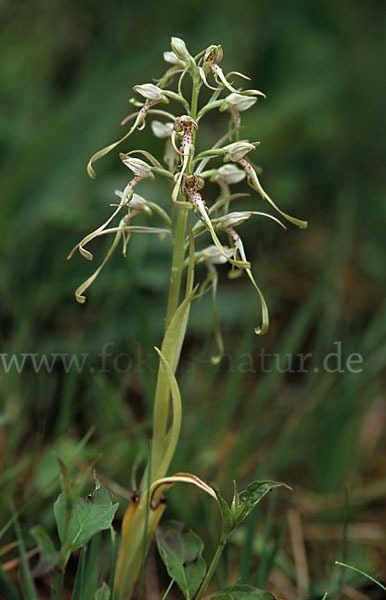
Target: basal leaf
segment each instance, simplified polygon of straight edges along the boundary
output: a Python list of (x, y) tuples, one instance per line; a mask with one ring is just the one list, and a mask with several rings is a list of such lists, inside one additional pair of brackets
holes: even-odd
[(78, 498), (74, 503), (69, 520), (66, 519), (66, 502), (63, 494), (60, 494), (54, 505), (54, 512), (57, 524), (59, 536), (63, 546), (67, 552), (71, 552), (85, 545), (97, 532), (109, 528), (119, 504), (112, 504), (110, 492), (97, 482), (95, 492), (86, 499)]
[(181, 523), (174, 521), (170, 521), (157, 528), (156, 536), (158, 549), (170, 577), (175, 580), (187, 600), (189, 600), (193, 597), (205, 575), (206, 569), (205, 561), (202, 557), (202, 553), (204, 545), (200, 538), (192, 531), (188, 529)]

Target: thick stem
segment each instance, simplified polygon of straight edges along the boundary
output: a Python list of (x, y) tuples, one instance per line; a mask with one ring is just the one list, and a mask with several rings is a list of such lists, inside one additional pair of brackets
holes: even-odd
[[(185, 250), (186, 229), (188, 213), (188, 209), (179, 205), (174, 242), (169, 293), (166, 320), (166, 331), (170, 322), (178, 307), (181, 290), (181, 283), (184, 266)], [(157, 466), (162, 458), (161, 456), (166, 434), (169, 411), (169, 391), (159, 397), (154, 407), (153, 424), (152, 453), (153, 475), (152, 480), (163, 477), (166, 474), (157, 472)], [(196, 71), (193, 76), (193, 83), (190, 116), (195, 120), (197, 116), (198, 97), (200, 86), (200, 79)], [(187, 166), (186, 172), (189, 176), (193, 171), (192, 157), (190, 157)], [(192, 146), (194, 146), (196, 131), (192, 127)], [(176, 367), (179, 360), (177, 356)]]
[[(143, 554), (147, 552), (147, 548), (154, 533), (155, 528), (163, 512), (165, 505), (161, 503), (155, 510), (151, 509), (148, 515), (148, 527), (145, 526), (148, 495), (145, 489), (143, 489), (141, 500), (135, 508), (128, 527), (123, 531), (116, 572), (115, 581), (114, 598), (121, 600), (126, 600), (130, 598), (141, 567)], [(178, 307), (181, 293), (181, 286), (185, 255), (185, 244), (188, 209), (184, 206), (179, 206), (174, 241), (169, 293), (166, 320), (166, 331)], [(145, 474), (142, 480), (142, 488), (148, 488), (148, 481), (153, 482), (155, 478), (161, 478), (165, 473), (159, 473), (159, 467), (163, 456), (162, 452), (165, 446), (167, 426), (169, 412), (170, 390), (168, 386), (155, 397), (152, 448), (152, 457), (147, 469), (151, 468), (152, 472)], [(193, 77), (193, 85), (190, 115), (195, 119), (197, 115), (197, 108), (200, 80), (195, 71)], [(190, 157), (187, 165), (186, 174), (192, 174), (192, 157)], [(174, 366), (176, 369), (179, 359), (179, 355), (177, 355)], [(194, 144), (195, 131), (192, 130), (192, 140)], [(185, 330), (179, 334), (184, 336)], [(169, 467), (165, 465), (165, 470)]]

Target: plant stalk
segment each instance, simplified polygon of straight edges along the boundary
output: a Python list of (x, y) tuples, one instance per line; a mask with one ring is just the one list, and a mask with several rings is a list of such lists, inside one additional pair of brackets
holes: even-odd
[(203, 581), (197, 595), (195, 600), (201, 600), (206, 591), (209, 584), (213, 576), (214, 572), (216, 568), (225, 546), (226, 542), (221, 539), (211, 563)]
[[(157, 508), (148, 510), (148, 489), (142, 489), (141, 499), (136, 506), (130, 505), (127, 510), (133, 513), (129, 526), (123, 533), (119, 552), (115, 582), (114, 599), (119, 600), (128, 600), (131, 596), (146, 552), (156, 527), (166, 505), (160, 503)], [(168, 385), (156, 395), (153, 419), (152, 456), (142, 480), (142, 488), (149, 488), (149, 483), (164, 476), (169, 465), (164, 465), (160, 472), (159, 466), (162, 462), (166, 439), (167, 426), (169, 415), (170, 390)], [(187, 226), (188, 210), (185, 206), (178, 206), (178, 211), (173, 250), (168, 301), (166, 316), (166, 333), (172, 319), (176, 312), (180, 302), (182, 276), (184, 268), (186, 231)], [(200, 86), (200, 79), (195, 69), (193, 76), (193, 84), (190, 114), (194, 120), (197, 116), (198, 97)], [(193, 161), (191, 156), (187, 166), (186, 174), (192, 174)], [(174, 367), (178, 368), (179, 354), (175, 358)], [(180, 332), (183, 338), (186, 330)], [(160, 375), (162, 367), (160, 362), (159, 370)], [(192, 131), (193, 142), (195, 137)]]

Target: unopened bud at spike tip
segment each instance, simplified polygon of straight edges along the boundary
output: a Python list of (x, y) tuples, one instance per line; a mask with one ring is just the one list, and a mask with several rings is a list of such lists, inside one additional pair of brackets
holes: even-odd
[(173, 37), (171, 39), (171, 46), (172, 50), (178, 59), (184, 62), (188, 60), (190, 56), (185, 43), (181, 38)]

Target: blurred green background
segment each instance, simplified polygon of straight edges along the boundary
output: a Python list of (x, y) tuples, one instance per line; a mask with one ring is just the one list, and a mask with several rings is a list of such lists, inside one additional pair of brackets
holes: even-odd
[[(2, 472), (0, 492), (3, 518), (2, 543), (14, 539), (7, 522), (10, 496), (23, 510), (21, 517), (26, 529), (40, 521), (53, 529), (52, 502), (59, 490), (54, 450), (76, 469), (95, 461), (98, 474), (128, 489), (133, 463), (146, 455), (156, 361), (152, 348), (162, 337), (171, 243), (142, 236), (133, 237), (126, 260), (118, 252), (89, 291), (86, 305), (75, 303), (74, 290), (95, 268), (78, 255), (67, 263), (68, 250), (108, 217), (114, 189), (123, 187), (128, 176), (114, 152), (96, 164), (97, 180), (88, 179), (85, 166), (91, 154), (120, 136), (119, 122), (128, 112), (132, 86), (160, 76), (166, 67), (161, 57), (172, 35), (183, 38), (193, 54), (213, 43), (224, 46), (224, 71), (239, 70), (252, 77), (252, 85), (268, 95), (243, 117), (249, 139), (262, 141), (254, 156), (262, 170), (262, 184), (283, 210), (309, 222), (309, 229), (284, 231), (270, 223), (251, 222), (243, 226), (243, 240), (270, 308), (271, 327), (264, 339), (252, 335), (260, 310), (247, 278), (231, 282), (223, 270), (218, 288), (227, 355), (221, 367), (212, 367), (208, 360), (213, 350), (211, 304), (204, 301), (194, 307), (180, 373), (185, 412), (182, 438), (173, 469), (191, 471), (231, 492), (233, 478), (242, 485), (255, 477), (280, 478), (295, 488), (269, 510), (291, 515), (276, 564), (261, 565), (261, 544), (255, 547), (246, 528), (226, 558), (230, 566), (239, 562), (243, 580), (271, 585), (286, 599), (300, 597), (290, 540), (299, 514), (307, 551), (309, 582), (304, 598), (330, 590), (334, 594), (342, 581), (333, 561), (341, 558), (345, 484), (349, 484), (349, 521), (345, 556), (358, 566), (385, 578), (385, 407), (384, 368), (386, 363), (385, 244), (385, 94), (386, 14), (383, 2), (317, 0), (214, 2), (106, 2), (83, 0), (1, 1), (0, 66), (0, 163), (2, 266), (0, 277), (1, 303), (1, 351), (8, 358), (21, 353), (87, 355), (86, 369), (65, 371), (58, 362), (51, 372), (35, 372), (29, 360), (23, 369), (0, 367)], [(206, 504), (188, 489), (170, 493), (170, 514), (216, 539)], [(322, 366), (324, 357), (337, 349), (339, 341), (343, 360), (354, 352), (364, 357), (361, 372), (327, 372)], [(122, 151), (142, 147), (159, 154), (163, 147), (147, 127), (124, 143)], [(312, 370), (305, 373), (287, 372), (287, 354), (312, 353)], [(281, 524), (271, 516), (270, 529), (256, 516), (256, 540), (278, 540)], [(149, 183), (138, 192), (167, 207), (168, 187)], [(226, 120), (220, 115), (207, 121), (206, 142), (216, 141)], [(261, 352), (279, 355), (265, 374), (260, 367)], [(96, 262), (104, 256), (106, 239), (94, 244)], [(263, 200), (254, 198), (243, 205), (266, 210)], [(345, 575), (347, 584), (363, 589), (364, 582)], [(109, 356), (103, 370), (100, 355), (105, 347)]]

